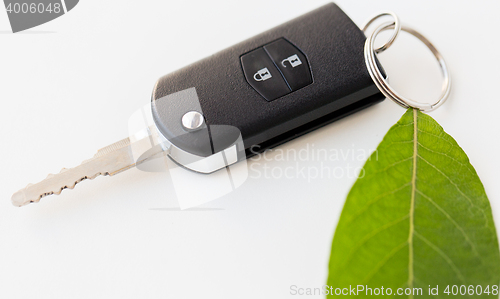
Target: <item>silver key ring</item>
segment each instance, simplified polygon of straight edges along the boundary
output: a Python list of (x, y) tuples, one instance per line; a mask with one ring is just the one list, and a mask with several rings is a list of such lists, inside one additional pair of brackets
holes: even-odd
[[(365, 42), (364, 51), (365, 62), (369, 73), (372, 79), (378, 88), (386, 97), (391, 99), (404, 108), (415, 108), (425, 112), (434, 110), (443, 104), (447, 99), (450, 93), (451, 85), (451, 77), (447, 66), (442, 56), (430, 41), (421, 34), (413, 29), (405, 26), (398, 28), (397, 17), (394, 22), (387, 22), (380, 25), (368, 36)], [(407, 32), (416, 37), (427, 46), (437, 60), (439, 64), (443, 77), (442, 89), (440, 97), (435, 103), (420, 103), (406, 98), (400, 95), (389, 85), (388, 81), (382, 74), (376, 63), (376, 53), (381, 52), (389, 47), (398, 35), (401, 30)], [(379, 33), (391, 29), (395, 29), (392, 37), (386, 44), (378, 49), (374, 49), (374, 45), (375, 39)], [(375, 20), (387, 14), (392, 15), (391, 13), (384, 13), (378, 15), (369, 21), (365, 26), (364, 30)]]
[(394, 32), (390, 39), (383, 45), (375, 50), (375, 53), (379, 53), (384, 51), (390, 47), (393, 43), (398, 35), (401, 29), (401, 25), (398, 17), (395, 13), (388, 11), (387, 12), (383, 12), (373, 17), (367, 22), (362, 26), (362, 31), (366, 34), (368, 27), (375, 21), (380, 18), (384, 16), (392, 16), (394, 20), (395, 21), (391, 24), (394, 24), (395, 28)]

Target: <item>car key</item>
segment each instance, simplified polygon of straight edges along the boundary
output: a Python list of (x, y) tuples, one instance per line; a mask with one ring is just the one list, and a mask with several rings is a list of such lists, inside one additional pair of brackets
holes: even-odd
[[(62, 189), (71, 188), (84, 179), (92, 179), (99, 175), (113, 175), (138, 165), (160, 154), (166, 155), (176, 163), (190, 170), (202, 173), (210, 173), (290, 140), (331, 122), (379, 102), (385, 99), (372, 80), (366, 68), (363, 53), (365, 35), (337, 5), (330, 3), (306, 14), (163, 77), (157, 81), (152, 94), (151, 113), (154, 123), (142, 138), (124, 139), (101, 150), (91, 159), (72, 169), (65, 169), (36, 184), (29, 185), (12, 196), (13, 205), (19, 206), (38, 201), (46, 195), (61, 193)], [(134, 154), (134, 147), (146, 148), (141, 156)]]

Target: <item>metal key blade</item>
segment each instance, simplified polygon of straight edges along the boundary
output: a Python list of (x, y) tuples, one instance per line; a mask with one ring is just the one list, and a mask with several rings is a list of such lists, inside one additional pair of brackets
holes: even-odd
[(100, 175), (107, 175), (111, 176), (117, 174), (133, 167), (143, 162), (149, 158), (163, 151), (160, 146), (152, 148), (148, 155), (140, 157), (136, 163), (132, 153), (132, 145), (137, 146), (147, 146), (151, 147), (149, 138), (142, 139), (131, 144), (129, 137), (99, 150), (91, 159), (84, 161), (81, 165), (68, 169), (62, 169), (60, 173), (54, 174), (49, 174), (47, 178), (36, 184), (30, 184), (24, 188), (13, 194), (11, 199), (14, 206), (23, 206), (33, 202), (39, 202), (41, 198), (53, 194), (59, 194), (65, 189), (72, 189), (80, 182), (86, 179), (93, 179)]

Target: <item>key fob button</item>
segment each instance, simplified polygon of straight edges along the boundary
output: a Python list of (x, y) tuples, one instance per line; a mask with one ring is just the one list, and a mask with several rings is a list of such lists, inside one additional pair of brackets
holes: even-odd
[(263, 48), (259, 48), (241, 56), (241, 62), (245, 77), (248, 83), (260, 94), (268, 101), (274, 100), (291, 92), (291, 91), (287, 84), (269, 56)]
[(292, 91), (297, 90), (312, 83), (312, 77), (306, 57), (300, 50), (284, 39), (282, 38), (264, 46), (264, 48), (274, 61), (285, 78)]

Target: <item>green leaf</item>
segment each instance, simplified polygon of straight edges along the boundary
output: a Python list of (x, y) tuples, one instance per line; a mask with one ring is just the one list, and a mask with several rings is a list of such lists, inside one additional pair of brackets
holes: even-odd
[[(439, 285), (439, 295), (434, 297), (450, 297), (444, 293), (447, 285), (466, 285), (482, 285), (483, 290), (489, 285), (489, 290), (500, 282), (500, 259), (498, 242), (490, 205), (481, 181), (466, 155), (453, 138), (447, 134), (437, 122), (429, 116), (413, 109), (409, 109), (389, 131), (365, 165), (360, 177), (351, 189), (342, 212), (333, 241), (329, 269), (328, 285), (333, 289), (361, 285), (373, 288), (391, 288), (393, 293), (399, 288), (422, 288), (423, 297), (429, 296), (428, 289)], [(356, 297), (364, 297), (367, 293), (361, 292)]]

